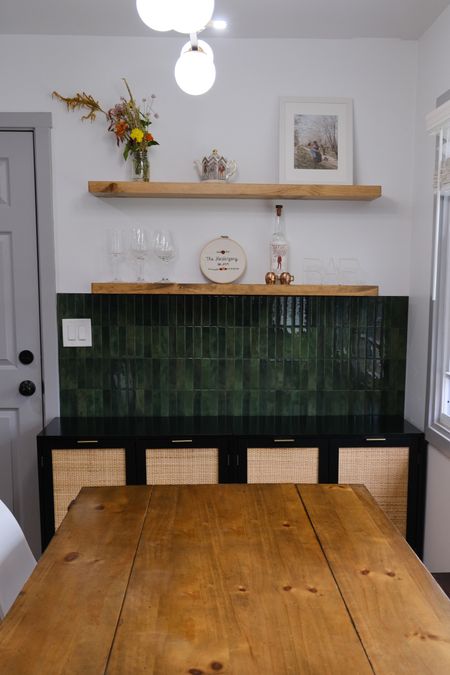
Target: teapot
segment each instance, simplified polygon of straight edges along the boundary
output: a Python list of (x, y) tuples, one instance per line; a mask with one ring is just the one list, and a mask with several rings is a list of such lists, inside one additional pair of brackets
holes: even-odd
[(233, 160), (227, 160), (222, 156), (219, 153), (217, 149), (213, 149), (211, 155), (203, 157), (202, 161), (195, 160), (194, 165), (197, 169), (201, 181), (227, 181), (237, 172), (237, 163)]

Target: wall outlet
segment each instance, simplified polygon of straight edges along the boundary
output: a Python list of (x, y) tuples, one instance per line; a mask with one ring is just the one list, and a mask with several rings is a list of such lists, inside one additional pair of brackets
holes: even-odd
[(92, 347), (91, 318), (84, 318), (82, 319), (62, 319), (63, 347)]

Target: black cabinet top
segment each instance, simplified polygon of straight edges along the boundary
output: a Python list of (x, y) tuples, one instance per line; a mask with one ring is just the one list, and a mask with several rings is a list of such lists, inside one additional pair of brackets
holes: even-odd
[(191, 435), (200, 436), (249, 436), (289, 434), (299, 436), (311, 436), (398, 435), (422, 434), (422, 432), (401, 417), (393, 416), (365, 416), (263, 417), (219, 417), (166, 417), (80, 418), (63, 417), (54, 419), (39, 433), (40, 437), (131, 437), (135, 438)]

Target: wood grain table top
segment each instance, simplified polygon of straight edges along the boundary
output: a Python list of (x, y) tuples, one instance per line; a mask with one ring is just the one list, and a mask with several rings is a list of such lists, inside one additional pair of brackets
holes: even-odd
[(133, 486), (83, 489), (0, 628), (0, 673), (11, 675), (96, 674), (212, 675), (219, 672), (236, 675), (401, 675), (450, 674), (450, 602), (363, 486), (327, 485), (218, 485), (192, 486)]

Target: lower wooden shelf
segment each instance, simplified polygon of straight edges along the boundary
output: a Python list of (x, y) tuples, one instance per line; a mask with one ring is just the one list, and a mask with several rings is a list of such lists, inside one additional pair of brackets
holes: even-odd
[(175, 283), (102, 282), (92, 282), (91, 287), (92, 294), (119, 294), (196, 295), (246, 295), (303, 296), (378, 296), (378, 286), (364, 285), (302, 285), (298, 284), (284, 285), (251, 284)]

